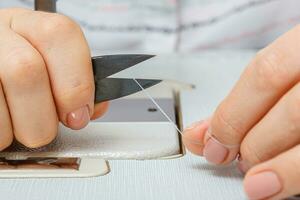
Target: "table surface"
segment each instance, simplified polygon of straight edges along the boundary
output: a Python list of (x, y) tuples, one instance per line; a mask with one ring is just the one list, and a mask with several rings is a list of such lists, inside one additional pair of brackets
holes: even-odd
[[(95, 200), (104, 199), (126, 199), (130, 200), (141, 199), (147, 200), (158, 199), (166, 199), (170, 200), (181, 199), (246, 199), (242, 187), (242, 176), (234, 166), (218, 167), (209, 164), (202, 158), (187, 153), (184, 157), (176, 159), (164, 160), (148, 160), (143, 161), (125, 160), (117, 160), (109, 161), (111, 170), (109, 174), (105, 176), (90, 178), (83, 178), (27, 179), (4, 179), (0, 181), (0, 190), (2, 198), (15, 200), (40, 199), (48, 200), (53, 199), (76, 200), (83, 199)], [(160, 78), (176, 80), (195, 84), (197, 89), (190, 91), (185, 91), (181, 93), (182, 102), (184, 127), (194, 121), (202, 119), (210, 115), (223, 97), (227, 94), (240, 74), (255, 52), (250, 50), (235, 51), (223, 50), (221, 51), (203, 52), (199, 54), (190, 55), (184, 54), (158, 56), (151, 61), (145, 63), (143, 67), (130, 69), (132, 71), (124, 73), (143, 78)]]

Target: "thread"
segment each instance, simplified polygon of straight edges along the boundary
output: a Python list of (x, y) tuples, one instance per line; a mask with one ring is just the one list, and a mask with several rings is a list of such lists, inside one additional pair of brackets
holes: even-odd
[(134, 77), (133, 79), (136, 83), (141, 89), (143, 92), (152, 102), (157, 108), (164, 116), (174, 127), (180, 134), (185, 140), (189, 140), (189, 142), (202, 146), (204, 146), (205, 145), (201, 142), (196, 141), (190, 138), (186, 137), (183, 133), (178, 127), (175, 122), (173, 122), (169, 116), (167, 114), (160, 106), (150, 94)]
[(207, 135), (213, 140), (217, 143), (221, 145), (222, 146), (226, 147), (228, 149), (236, 149), (240, 148), (240, 145), (238, 144), (231, 144), (233, 145), (224, 144), (218, 141), (215, 136), (211, 134), (211, 129), (208, 129), (207, 131)]

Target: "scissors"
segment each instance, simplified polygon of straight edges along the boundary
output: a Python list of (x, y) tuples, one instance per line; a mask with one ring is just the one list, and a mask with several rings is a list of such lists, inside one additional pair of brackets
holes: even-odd
[[(95, 86), (95, 103), (98, 103), (106, 101), (112, 100), (126, 96), (140, 91), (144, 88), (145, 89), (153, 86), (161, 82), (163, 80), (151, 79), (141, 79), (119, 78), (108, 78), (110, 76), (144, 61), (149, 59), (153, 57), (153, 55), (137, 54), (122, 54), (118, 55), (112, 55), (100, 56), (92, 57), (92, 63), (94, 76)], [(140, 84), (138, 86), (137, 82)]]
[[(131, 79), (111, 78), (108, 77), (112, 75), (153, 57), (153, 55), (135, 54), (125, 54), (121, 55), (112, 55), (92, 57), (92, 61), (93, 69), (95, 84), (95, 103), (98, 103), (106, 101), (112, 100), (132, 94), (140, 91), (144, 88), (145, 89), (158, 84), (162, 80), (144, 79)], [(50, 12), (56, 12), (56, 0), (35, 0), (35, 10)]]

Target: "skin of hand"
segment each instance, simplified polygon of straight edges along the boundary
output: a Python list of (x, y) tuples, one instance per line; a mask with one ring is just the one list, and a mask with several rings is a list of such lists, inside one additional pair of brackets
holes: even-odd
[(85, 38), (80, 28), (77, 24), (67, 17), (59, 14), (34, 11), (16, 8), (0, 10), (0, 108), (1, 112), (0, 119), (0, 150), (2, 150), (10, 145), (14, 138), (27, 147), (35, 148), (48, 144), (56, 137), (59, 121), (69, 128), (76, 129), (80, 129), (86, 126), (90, 120), (101, 116), (107, 109), (108, 103), (103, 103), (94, 105), (94, 82), (92, 70), (90, 51)]
[[(259, 51), (254, 58), (246, 68), (228, 96), (221, 102), (210, 119), (194, 123), (184, 131), (183, 139), (186, 146), (192, 153), (203, 156), (210, 162), (219, 165), (227, 164), (233, 161), (238, 157), (238, 167), (246, 174), (244, 180), (244, 188), (246, 193), (250, 199), (282, 199), (293, 195), (300, 194), (300, 144), (300, 50), (300, 26), (298, 25), (265, 48)], [(191, 142), (192, 140), (199, 141), (201, 145)]]

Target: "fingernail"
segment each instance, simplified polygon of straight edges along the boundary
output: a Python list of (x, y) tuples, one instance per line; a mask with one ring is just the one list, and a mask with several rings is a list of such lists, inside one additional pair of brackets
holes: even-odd
[(266, 171), (251, 176), (246, 178), (244, 184), (245, 189), (246, 193), (250, 199), (256, 200), (260, 199), (264, 199), (274, 195), (279, 192), (282, 188), (282, 186), (279, 180), (277, 175), (274, 172), (270, 171)]
[(201, 126), (199, 125), (203, 124), (204, 120), (200, 120), (202, 121), (198, 121), (193, 123), (187, 127), (186, 127), (184, 131), (189, 130), (191, 130), (197, 127), (197, 126)]
[(225, 147), (223, 146), (212, 138), (210, 138), (205, 145), (203, 152), (203, 154), (207, 161), (208, 161), (215, 164), (219, 164), (223, 162), (226, 158), (229, 152), (229, 150)]
[(78, 109), (72, 112), (67, 115), (67, 123), (70, 128), (75, 129), (80, 129), (84, 127), (89, 123), (90, 119), (89, 110), (88, 106), (84, 106), (84, 107)]

